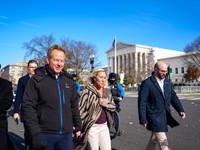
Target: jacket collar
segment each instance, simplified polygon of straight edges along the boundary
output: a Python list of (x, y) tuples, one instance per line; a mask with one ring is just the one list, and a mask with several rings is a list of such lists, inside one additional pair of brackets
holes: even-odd
[[(161, 93), (164, 99), (164, 95), (155, 77), (154, 72), (153, 72), (151, 77), (150, 78), (150, 79), (159, 91)], [(165, 90), (166, 80), (164, 80), (164, 92), (165, 94)]]
[(96, 96), (100, 98), (101, 96), (99, 92), (96, 92), (98, 91), (94, 88), (93, 84), (92, 86), (86, 85), (85, 88), (93, 92)]

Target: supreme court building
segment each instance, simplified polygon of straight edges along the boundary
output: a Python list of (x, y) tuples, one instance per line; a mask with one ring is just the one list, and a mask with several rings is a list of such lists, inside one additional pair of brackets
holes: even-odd
[[(163, 61), (163, 62), (167, 61), (167, 66), (169, 63), (171, 68), (172, 66), (176, 64), (171, 64), (170, 63), (170, 61), (166, 58), (172, 58), (170, 57), (178, 56), (180, 57), (183, 52), (172, 50), (154, 47), (127, 43), (121, 42), (117, 42), (116, 45), (116, 61), (115, 58), (115, 48), (112, 47), (105, 52), (107, 55), (108, 66), (112, 66), (107, 68), (108, 69), (107, 73), (114, 72), (120, 75), (121, 74), (131, 74), (135, 76), (136, 77), (140, 76), (144, 79), (151, 75), (151, 73), (154, 69), (153, 70), (154, 64), (158, 61)], [(115, 60), (116, 62), (116, 68), (115, 65)]]

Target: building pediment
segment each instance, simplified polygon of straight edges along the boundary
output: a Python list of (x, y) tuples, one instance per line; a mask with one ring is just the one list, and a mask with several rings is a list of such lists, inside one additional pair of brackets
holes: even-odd
[[(116, 50), (123, 49), (130, 47), (135, 47), (135, 44), (126, 43), (122, 42), (117, 42), (116, 45), (117, 49)], [(104, 53), (106, 53), (106, 54), (112, 51), (116, 51), (114, 50), (116, 49), (112, 47)]]

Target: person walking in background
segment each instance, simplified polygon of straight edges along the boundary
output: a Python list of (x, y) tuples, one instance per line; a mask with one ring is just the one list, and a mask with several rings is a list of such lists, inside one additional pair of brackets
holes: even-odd
[[(110, 84), (108, 84), (111, 90), (112, 95), (115, 103), (116, 105), (116, 111), (119, 113), (121, 111), (120, 106), (120, 104), (119, 104), (122, 100), (124, 96), (124, 91), (121, 85), (116, 80), (117, 75), (116, 74), (112, 72), (112, 73), (109, 74), (108, 83)], [(121, 136), (121, 132), (120, 130), (118, 136)], [(116, 131), (118, 127), (118, 126), (119, 125), (114, 126), (116, 127)], [(116, 120), (115, 122), (117, 122)]]
[(75, 138), (73, 148), (74, 146), (74, 150), (83, 150), (88, 142), (88, 146), (89, 150), (99, 150), (99, 146), (101, 150), (111, 150), (111, 142), (110, 138), (109, 129), (111, 128), (113, 121), (110, 112), (113, 112), (115, 109), (115, 104), (114, 102), (109, 88), (107, 88), (107, 73), (102, 69), (97, 69), (90, 75), (86, 86), (81, 95), (79, 103), (80, 114), (82, 120), (81, 135), (79, 138)]
[(167, 125), (170, 125), (172, 128), (177, 126), (180, 124), (171, 116), (170, 103), (171, 103), (175, 110), (178, 112), (182, 119), (186, 118), (185, 117), (185, 113), (183, 108), (171, 84), (169, 79), (165, 78), (167, 71), (167, 65), (160, 61), (155, 64), (154, 68), (154, 72), (153, 72), (151, 77), (148, 78), (142, 82), (141, 88), (139, 93), (138, 102), (139, 121), (141, 125), (151, 131), (151, 135), (150, 140), (146, 148), (146, 150), (154, 150), (158, 142), (160, 149), (161, 150), (168, 150), (168, 143), (167, 138), (165, 132), (169, 132), (168, 131)]
[(80, 89), (80, 85), (76, 78), (77, 78), (77, 75), (76, 74), (72, 74), (75, 86), (76, 86), (77, 92), (78, 93), (79, 93), (81, 88)]
[(40, 67), (35, 70), (35, 76), (31, 77), (26, 87), (23, 98), (22, 107), (22, 113), (24, 117), (25, 124), (30, 132), (32, 139), (32, 146), (34, 150), (52, 150), (56, 149), (63, 150), (72, 150), (72, 133), (73, 129), (72, 120), (74, 125), (76, 137), (80, 136), (81, 123), (78, 106), (76, 90), (74, 85), (72, 76), (64, 70), (65, 55), (65, 50), (61, 46), (57, 45), (52, 45), (48, 50), (46, 59), (47, 65)]
[(124, 96), (124, 91), (121, 85), (116, 81), (116, 77), (117, 77), (115, 73), (111, 73), (109, 74), (108, 83), (110, 84), (108, 84), (111, 90), (112, 95), (114, 99), (114, 101), (116, 105), (116, 111), (120, 112), (121, 111), (119, 102), (121, 102)]
[(77, 92), (77, 101), (79, 102), (80, 95), (79, 94), (81, 87), (80, 89), (80, 85), (78, 81), (76, 80), (77, 76), (76, 74), (72, 74), (74, 82)]
[[(17, 89), (15, 101), (14, 106), (14, 112), (13, 117), (16, 123), (17, 122), (20, 120), (21, 117), (21, 122), (24, 122), (23, 116), (21, 112), (23, 111), (21, 110), (20, 109), (20, 108), (22, 100), (26, 85), (27, 85), (29, 79), (35, 74), (34, 70), (38, 67), (38, 63), (34, 60), (30, 60), (28, 63), (28, 64), (27, 68), (29, 73), (28, 74), (24, 76), (19, 79)], [(25, 130), (24, 134), (25, 146), (25, 150), (32, 150), (31, 137), (29, 132), (26, 127), (24, 123), (24, 128)], [(21, 115), (19, 118), (19, 109), (20, 111), (20, 115)]]
[(4, 79), (0, 78), (0, 149), (3, 150), (14, 150), (14, 147), (12, 143), (9, 138), (8, 131), (8, 124), (6, 114), (7, 110), (11, 107), (13, 100), (12, 84), (11, 82)]

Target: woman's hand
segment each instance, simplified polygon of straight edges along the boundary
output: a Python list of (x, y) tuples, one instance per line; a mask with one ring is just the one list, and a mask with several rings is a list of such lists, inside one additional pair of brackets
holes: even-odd
[(80, 136), (81, 132), (79, 131), (77, 132), (76, 133), (76, 138), (78, 138)]

